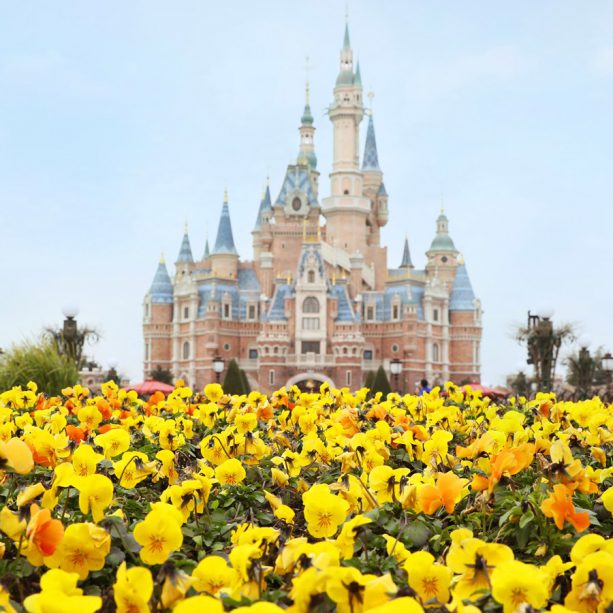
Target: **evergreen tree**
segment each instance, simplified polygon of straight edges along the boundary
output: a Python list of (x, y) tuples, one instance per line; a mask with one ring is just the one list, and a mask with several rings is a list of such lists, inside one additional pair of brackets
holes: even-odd
[(364, 384), (364, 387), (369, 388), (367, 389), (372, 390), (374, 384), (375, 378), (375, 371), (368, 371)]
[(171, 385), (173, 384), (173, 377), (171, 371), (167, 369), (163, 368), (158, 364), (150, 373), (150, 379)]
[(240, 369), (241, 382), (242, 384), (243, 390), (242, 394), (248, 394), (251, 392), (251, 388), (248, 379), (244, 370)]
[(372, 388), (372, 393), (374, 396), (377, 392), (381, 392), (383, 398), (386, 398), (388, 394), (392, 391), (387, 375), (382, 365), (381, 365), (376, 372)]
[(227, 368), (222, 387), (225, 393), (240, 395), (244, 393), (243, 388), (243, 384), (241, 380), (240, 369), (235, 359), (231, 359)]

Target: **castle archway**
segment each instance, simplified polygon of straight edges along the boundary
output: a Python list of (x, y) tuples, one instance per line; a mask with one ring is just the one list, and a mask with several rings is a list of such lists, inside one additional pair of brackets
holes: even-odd
[(286, 386), (288, 388), (295, 384), (302, 391), (310, 392), (317, 391), (320, 385), (325, 382), (329, 383), (330, 387), (335, 387), (333, 380), (329, 377), (322, 373), (308, 372), (303, 372), (292, 377), (287, 381)]

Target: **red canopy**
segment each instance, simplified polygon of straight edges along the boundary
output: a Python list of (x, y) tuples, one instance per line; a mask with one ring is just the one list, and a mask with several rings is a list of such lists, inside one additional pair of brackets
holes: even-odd
[(175, 389), (174, 386), (155, 380), (146, 380), (144, 382), (126, 387), (126, 390), (130, 391), (133, 390), (137, 392), (139, 396), (149, 396), (158, 391), (162, 392), (166, 394), (171, 392)]
[(484, 397), (489, 397), (493, 399), (503, 399), (509, 397), (509, 392), (505, 390), (489, 388), (475, 382), (476, 383), (470, 383), (465, 386), (460, 387), (469, 387), (475, 391), (480, 391)]

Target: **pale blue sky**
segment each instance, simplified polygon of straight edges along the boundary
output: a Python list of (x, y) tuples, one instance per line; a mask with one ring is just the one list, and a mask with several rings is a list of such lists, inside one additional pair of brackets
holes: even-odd
[[(142, 377), (141, 305), (163, 249), (169, 262), (176, 258), (186, 218), (195, 255), (201, 256), (206, 235), (214, 238), (224, 187), (228, 186), (235, 237), (242, 259), (251, 258), (251, 231), (267, 174), (275, 197), (287, 164), (296, 156), (304, 87), (304, 57), (311, 56), (311, 95), (323, 196), (328, 192), (332, 128), (323, 111), (332, 98), (344, 23), (345, 1), (316, 0), (301, 3), (274, 1), (212, 3), (200, 1), (0, 2), (0, 217), (2, 234), (0, 323), (0, 346), (6, 346), (60, 320), (63, 303), (79, 302), (82, 320), (101, 329), (105, 339), (90, 350), (105, 366), (112, 356), (133, 380)], [(374, 113), (380, 160), (390, 198), (390, 223), (382, 233), (393, 266), (399, 263), (404, 235), (408, 233), (414, 263), (423, 267), (443, 194), (452, 237), (465, 256), (472, 283), (484, 307), (483, 381), (499, 384), (525, 355), (510, 336), (513, 325), (524, 321), (527, 310), (546, 303), (555, 306), (555, 321), (576, 322), (595, 342), (613, 351), (611, 266), (613, 262), (613, 3), (607, 0), (425, 1), (350, 1), (349, 8), (352, 45), (361, 62), (363, 83), (375, 90)]]

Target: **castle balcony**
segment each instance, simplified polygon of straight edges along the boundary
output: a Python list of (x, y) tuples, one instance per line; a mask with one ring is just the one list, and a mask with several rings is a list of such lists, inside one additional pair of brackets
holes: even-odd
[(310, 353), (298, 354), (288, 354), (286, 358), (286, 362), (288, 366), (304, 369), (330, 367), (336, 365), (335, 356), (319, 354), (308, 352)]

